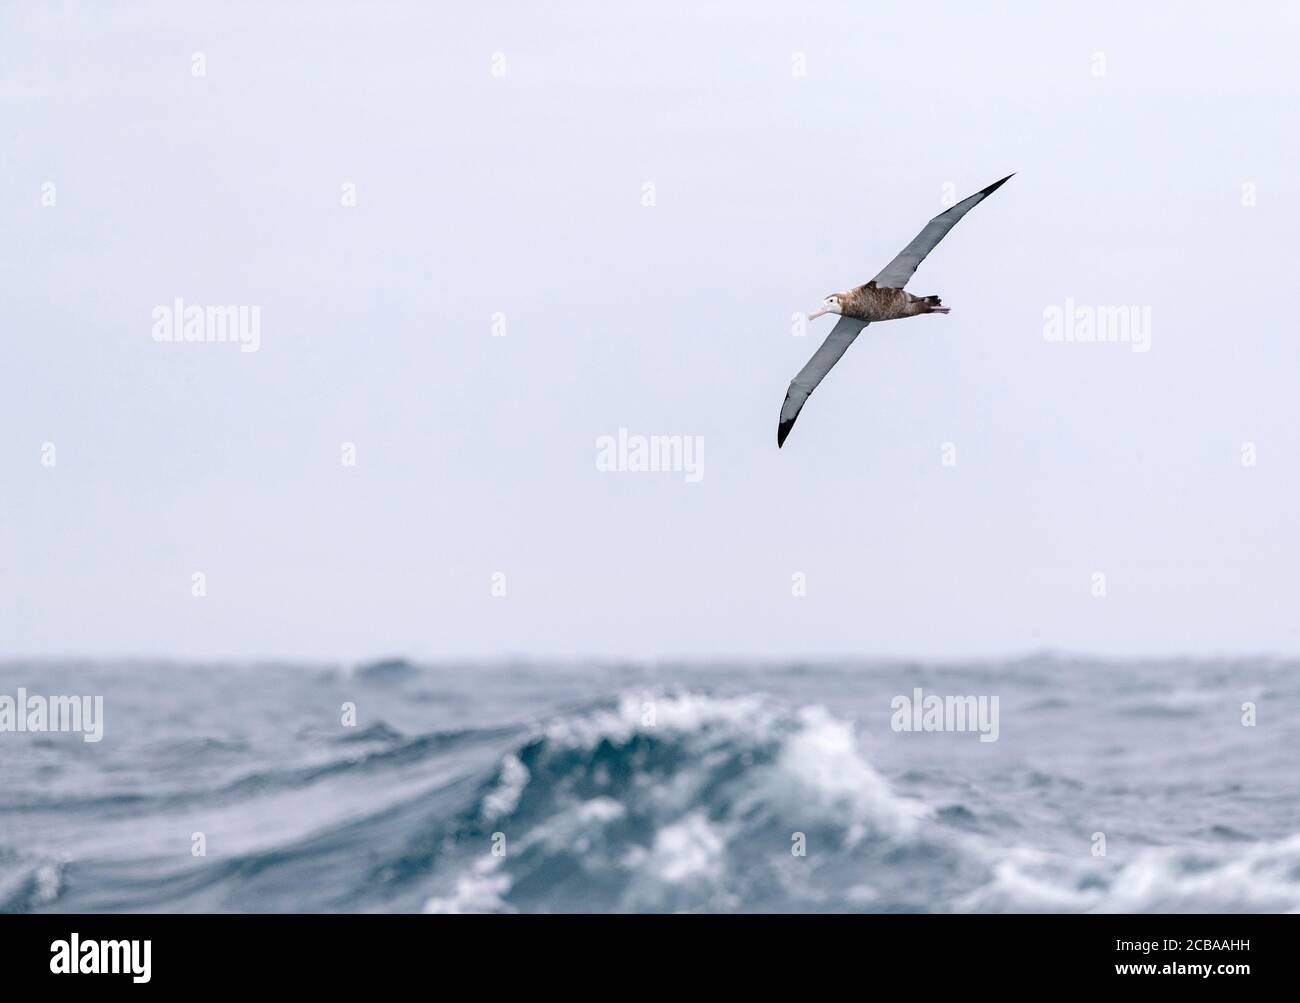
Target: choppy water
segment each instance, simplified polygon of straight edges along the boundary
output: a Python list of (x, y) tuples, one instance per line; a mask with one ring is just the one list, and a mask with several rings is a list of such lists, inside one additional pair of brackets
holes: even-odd
[[(682, 665), (378, 665), (355, 670), (293, 666), (0, 664), (0, 693), (103, 694), (104, 739), (93, 745), (72, 734), (0, 734), (0, 911), (192, 910), (211, 911), (1127, 911), (1300, 909), (1300, 664), (1268, 661), (1102, 663), (1043, 657), (1008, 664)], [(981, 743), (974, 733), (906, 733), (891, 729), (891, 700), (920, 686), (926, 694), (998, 696), (999, 740)], [(356, 727), (340, 724), (345, 702), (357, 707)], [(1241, 724), (1246, 702), (1256, 705), (1256, 727)], [(1105, 833), (1105, 856), (1094, 856), (1094, 833)], [(192, 855), (196, 832), (206, 839), (206, 856)]]

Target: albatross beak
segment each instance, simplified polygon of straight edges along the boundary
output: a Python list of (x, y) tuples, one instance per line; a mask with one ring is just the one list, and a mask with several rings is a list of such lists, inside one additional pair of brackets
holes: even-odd
[(816, 309), (808, 314), (808, 320), (810, 321), (819, 317), (828, 312), (827, 308), (820, 306)]

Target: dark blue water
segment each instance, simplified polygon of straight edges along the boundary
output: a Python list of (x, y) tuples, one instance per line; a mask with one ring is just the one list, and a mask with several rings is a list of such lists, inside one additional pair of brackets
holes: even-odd
[[(0, 693), (97, 694), (104, 696), (104, 740), (89, 744), (74, 734), (0, 733), (0, 910), (405, 911), (1095, 911), (1300, 909), (1300, 664), (1269, 661), (1101, 663), (1040, 656), (1008, 664), (680, 665), (377, 665), (359, 669), (277, 666), (9, 663), (0, 666)], [(998, 696), (998, 740), (963, 732), (901, 732), (891, 728), (891, 700), (920, 688), (932, 694)], [(1255, 705), (1256, 725), (1242, 725), (1244, 703)], [(343, 725), (344, 704), (356, 705), (356, 726)]]

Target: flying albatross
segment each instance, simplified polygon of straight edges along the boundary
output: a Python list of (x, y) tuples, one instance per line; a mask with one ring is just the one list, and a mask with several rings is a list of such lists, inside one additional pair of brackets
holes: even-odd
[(827, 296), (808, 317), (810, 321), (826, 313), (834, 313), (841, 316), (827, 338), (791, 383), (781, 409), (777, 437), (778, 447), (782, 446), (807, 399), (868, 323), (932, 313), (948, 314), (949, 308), (942, 306), (939, 296), (917, 297), (903, 289), (920, 264), (965, 214), (1014, 175), (1008, 175), (933, 218), (923, 229), (874, 279), (863, 286)]

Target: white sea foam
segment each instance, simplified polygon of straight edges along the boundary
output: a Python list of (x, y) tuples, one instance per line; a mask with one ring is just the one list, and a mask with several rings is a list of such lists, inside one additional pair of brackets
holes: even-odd
[(58, 896), (62, 886), (62, 868), (60, 864), (53, 862), (47, 862), (38, 867), (33, 876), (34, 889), (33, 898), (36, 903), (44, 905), (53, 902)]
[(467, 873), (457, 879), (454, 891), (449, 895), (430, 898), (424, 905), (423, 912), (431, 914), (452, 914), (506, 912), (514, 911), (504, 900), (504, 896), (510, 889), (512, 881), (509, 875), (501, 872), (499, 866), (501, 858), (487, 857), (476, 860)]
[(542, 731), (549, 740), (572, 746), (590, 746), (601, 740), (624, 742), (637, 733), (700, 733), (719, 726), (743, 724), (764, 728), (771, 724), (772, 713), (759, 696), (720, 697), (684, 692), (667, 693), (647, 690), (624, 693), (613, 708), (602, 708), (581, 716), (560, 718), (545, 725)]
[(873, 825), (898, 834), (910, 833), (926, 810), (916, 802), (903, 800), (894, 795), (887, 783), (859, 752), (851, 724), (834, 718), (824, 707), (814, 706), (801, 709), (797, 715), (801, 726), (783, 746), (777, 765), (820, 805), (847, 811), (849, 822), (849, 844), (857, 843)]
[(519, 758), (513, 754), (507, 754), (502, 761), (500, 769), (500, 776), (497, 786), (484, 797), (483, 808), (485, 817), (490, 821), (514, 811), (530, 778), (530, 773)]
[(721, 858), (726, 846), (722, 833), (712, 825), (703, 814), (697, 812), (684, 817), (678, 821), (662, 828), (657, 832), (648, 856), (643, 860), (643, 866), (658, 880), (670, 883), (678, 883), (689, 880), (715, 880), (721, 876)]
[(1112, 844), (1109, 857), (1072, 859), (1022, 848), (1010, 851), (993, 865), (991, 880), (958, 902), (962, 911), (1076, 911), (1106, 913), (1151, 912), (1300, 912), (1300, 834), (1285, 839), (1241, 845), (1196, 848), (1146, 847), (1126, 859), (1118, 856)]

